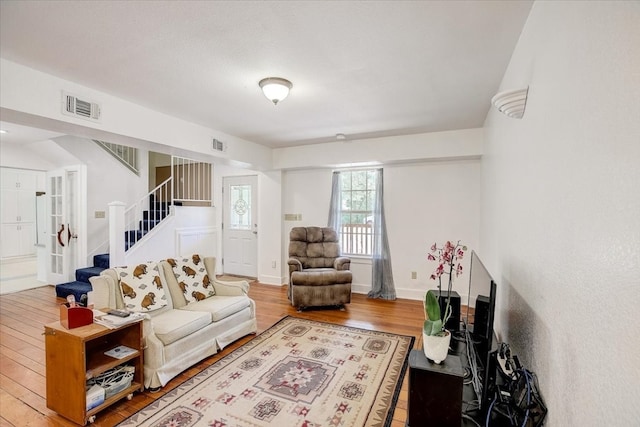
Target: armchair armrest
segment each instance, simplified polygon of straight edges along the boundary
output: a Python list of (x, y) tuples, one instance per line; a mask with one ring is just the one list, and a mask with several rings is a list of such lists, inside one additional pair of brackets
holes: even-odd
[(334, 268), (337, 270), (350, 270), (350, 258), (344, 257), (339, 257), (335, 259), (334, 264)]
[(288, 261), (289, 268), (290, 272), (295, 271), (302, 271), (302, 263), (297, 259), (293, 258), (289, 258)]
[(291, 277), (292, 273), (297, 271), (301, 271), (303, 270), (302, 263), (297, 259), (293, 258), (289, 258), (288, 260), (289, 274), (289, 278)]
[(88, 303), (99, 309), (102, 308), (116, 308), (115, 295), (116, 290), (111, 278), (107, 276), (102, 275), (100, 276), (94, 276), (89, 278), (93, 290), (87, 293)]
[(212, 283), (216, 293), (216, 295), (223, 296), (240, 296), (247, 295), (250, 287), (248, 282), (244, 280), (238, 281), (221, 281), (216, 279)]

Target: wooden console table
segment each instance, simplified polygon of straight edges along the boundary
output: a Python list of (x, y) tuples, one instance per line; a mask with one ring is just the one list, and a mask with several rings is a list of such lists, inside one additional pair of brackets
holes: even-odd
[[(127, 324), (115, 329), (109, 329), (96, 323), (68, 330), (58, 322), (45, 325), (46, 373), (46, 399), (48, 408), (81, 425), (94, 421), (98, 412), (125, 397), (130, 399), (134, 391), (144, 391), (143, 369), (142, 323), (140, 319), (134, 323)], [(86, 382), (110, 369), (125, 364), (135, 367), (133, 380), (130, 386), (105, 399), (100, 405), (87, 410), (86, 397)], [(120, 359), (108, 356), (103, 353), (121, 345), (132, 348), (136, 352)]]

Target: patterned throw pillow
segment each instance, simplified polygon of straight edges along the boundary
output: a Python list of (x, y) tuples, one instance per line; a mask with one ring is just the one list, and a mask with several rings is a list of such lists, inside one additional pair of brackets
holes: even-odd
[(172, 267), (174, 274), (188, 304), (189, 303), (196, 302), (215, 295), (214, 287), (211, 283), (203, 261), (197, 253), (189, 257), (182, 257), (175, 259), (168, 259), (167, 261)]
[(153, 262), (147, 262), (135, 266), (125, 267), (116, 267), (113, 269), (117, 272), (120, 282), (120, 290), (122, 294), (126, 310), (137, 312), (147, 312), (159, 309), (167, 305), (167, 301), (161, 281), (157, 263)]

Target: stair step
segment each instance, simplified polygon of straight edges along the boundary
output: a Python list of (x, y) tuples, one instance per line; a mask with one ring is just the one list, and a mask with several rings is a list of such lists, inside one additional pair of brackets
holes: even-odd
[(152, 210), (150, 211), (147, 210), (143, 211), (143, 220), (161, 220), (165, 218), (168, 214), (168, 211), (158, 210)]
[(136, 241), (141, 239), (143, 235), (143, 234), (141, 230), (130, 230), (125, 232), (125, 242), (135, 243)]
[(75, 300), (78, 302), (80, 301), (83, 294), (86, 294), (93, 289), (92, 288), (91, 284), (86, 282), (75, 281), (56, 285), (56, 296), (58, 297), (65, 298), (69, 295), (74, 295)]
[(143, 234), (145, 234), (153, 228), (162, 221), (158, 219), (159, 220), (143, 220), (139, 221), (139, 227), (141, 231), (142, 229)]
[(98, 276), (105, 269), (100, 267), (88, 267), (86, 268), (77, 269), (75, 273), (76, 281), (81, 282), (89, 283), (89, 278), (94, 276)]
[(109, 268), (110, 265), (109, 260), (109, 254), (98, 254), (93, 257), (93, 265), (96, 267), (104, 268), (105, 269)]

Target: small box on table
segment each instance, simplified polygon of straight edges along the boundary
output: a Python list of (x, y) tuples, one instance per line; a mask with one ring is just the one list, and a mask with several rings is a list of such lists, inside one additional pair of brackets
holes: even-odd
[(91, 309), (83, 307), (70, 307), (66, 304), (62, 304), (60, 307), (60, 323), (67, 329), (71, 329), (91, 324), (93, 323), (93, 312)]

